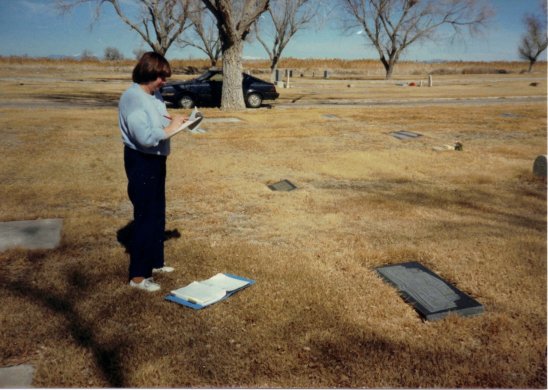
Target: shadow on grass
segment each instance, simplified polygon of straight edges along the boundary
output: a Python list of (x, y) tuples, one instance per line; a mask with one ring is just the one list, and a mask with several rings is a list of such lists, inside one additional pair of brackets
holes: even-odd
[[(349, 191), (379, 196), (386, 202), (394, 202), (394, 204), (404, 204), (410, 207), (427, 207), (431, 209), (445, 210), (453, 208), (463, 215), (477, 218), (481, 220), (489, 221), (489, 223), (496, 222), (502, 227), (507, 226), (517, 226), (543, 232), (546, 228), (546, 222), (542, 214), (536, 215), (523, 215), (519, 209), (513, 208), (514, 198), (503, 193), (496, 194), (476, 189), (472, 190), (466, 187), (451, 191), (441, 190), (435, 193), (414, 187), (416, 183), (410, 180), (404, 179), (402, 180), (365, 181), (339, 181), (335, 180), (312, 183), (315, 187), (324, 190), (332, 190)], [(527, 192), (523, 194), (539, 199), (545, 198), (545, 189), (540, 189), (535, 192)], [(501, 202), (507, 203), (508, 207), (500, 207)]]
[[(120, 228), (117, 232), (117, 239), (120, 244), (125, 248), (125, 252), (129, 254), (130, 243), (131, 245), (131, 239), (133, 232), (134, 221), (129, 221), (124, 227)], [(171, 239), (179, 238), (182, 236), (177, 228), (172, 230), (166, 230), (164, 233), (164, 241), (167, 241)]]
[(91, 107), (117, 107), (120, 94), (100, 92), (79, 92), (77, 93), (64, 93), (36, 95), (37, 97), (58, 103), (77, 105), (83, 105)]
[(78, 345), (87, 349), (92, 353), (97, 366), (110, 387), (127, 387), (122, 367), (122, 351), (126, 346), (126, 340), (119, 338), (110, 345), (104, 345), (97, 339), (96, 332), (97, 323), (89, 323), (77, 312), (75, 304), (82, 295), (92, 287), (88, 277), (78, 270), (73, 269), (68, 271), (67, 278), (71, 288), (66, 294), (61, 294), (49, 289), (38, 288), (25, 281), (8, 282), (4, 284), (4, 288), (34, 303), (45, 307), (66, 319), (67, 323), (67, 328), (71, 336)]

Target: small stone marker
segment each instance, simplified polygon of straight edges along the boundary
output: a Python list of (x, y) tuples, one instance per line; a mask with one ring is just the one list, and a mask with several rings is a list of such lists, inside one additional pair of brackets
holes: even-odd
[(28, 388), (32, 387), (32, 383), (35, 370), (33, 366), (26, 364), (22, 364), (24, 365), (20, 365), (0, 368), (0, 388)]
[(547, 178), (547, 156), (545, 155), (539, 155), (535, 160), (533, 166), (533, 173), (535, 176)]
[(464, 316), (469, 316), (483, 313), (484, 309), (481, 304), (463, 292), (448, 283), (436, 274), (415, 261), (405, 263), (381, 267), (377, 268), (376, 270), (384, 280), (396, 287), (405, 300), (409, 303), (427, 320), (437, 320), (446, 316), (450, 313), (455, 313)]
[(268, 185), (269, 188), (273, 191), (291, 191), (297, 188), (294, 184), (287, 180), (282, 180), (282, 181)]
[(422, 136), (422, 134), (417, 133), (409, 131), (401, 130), (399, 131), (390, 133), (392, 136), (401, 140), (412, 139), (417, 138)]
[(339, 117), (337, 115), (333, 114), (323, 114), (322, 116), (323, 118), (332, 119), (339, 119)]
[(61, 232), (63, 221), (62, 219), (43, 219), (39, 220), (0, 222), (0, 252), (9, 248), (20, 247), (27, 249), (52, 249), (58, 246), (61, 238)]

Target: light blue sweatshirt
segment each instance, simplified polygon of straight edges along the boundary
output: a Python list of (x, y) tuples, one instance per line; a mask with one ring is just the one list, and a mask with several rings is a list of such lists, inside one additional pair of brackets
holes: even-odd
[(157, 90), (154, 95), (147, 94), (137, 83), (133, 83), (122, 95), (119, 102), (119, 125), (121, 132), (123, 143), (130, 148), (144, 153), (167, 156), (170, 152), (170, 142), (167, 138), (163, 128), (171, 123), (164, 115), (168, 115), (166, 107), (162, 97)]

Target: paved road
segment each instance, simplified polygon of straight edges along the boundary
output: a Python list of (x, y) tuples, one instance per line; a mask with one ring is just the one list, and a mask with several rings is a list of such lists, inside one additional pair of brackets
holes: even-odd
[[(295, 102), (283, 102), (279, 101), (267, 102), (264, 107), (285, 109), (292, 108), (321, 108), (354, 107), (395, 106), (409, 106), (413, 107), (443, 105), (483, 105), (504, 104), (547, 103), (547, 97), (539, 95), (537, 96), (515, 97), (481, 97), (459, 98), (395, 99), (384, 99), (380, 100), (366, 99), (328, 99), (324, 100), (306, 99), (301, 99)], [(44, 108), (68, 109), (73, 108), (88, 109), (112, 107), (117, 107), (117, 101), (101, 101), (93, 99), (75, 99), (74, 101), (53, 99), (16, 99), (12, 100), (0, 100), (0, 108), (36, 109)]]
[(546, 103), (547, 96), (538, 96), (516, 97), (486, 97), (456, 98), (440, 98), (418, 99), (401, 99), (397, 100), (393, 99), (378, 100), (364, 99), (354, 99), (322, 100), (314, 101), (300, 100), (294, 103), (281, 103), (273, 102), (272, 106), (278, 108), (295, 108), (299, 107), (304, 108), (331, 107), (350, 107), (361, 106), (365, 107), (382, 106), (409, 106), (413, 107), (437, 105), (481, 105), (504, 104), (517, 104), (542, 102)]

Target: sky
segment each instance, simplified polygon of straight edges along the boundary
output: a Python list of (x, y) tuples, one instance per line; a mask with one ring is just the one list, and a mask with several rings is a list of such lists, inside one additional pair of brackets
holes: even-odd
[[(102, 58), (106, 47), (114, 47), (128, 58), (134, 58), (133, 50), (140, 49), (149, 50), (140, 37), (119, 19), (109, 3), (102, 5), (100, 19), (95, 19), (96, 1), (80, 5), (68, 14), (61, 15), (53, 6), (54, 0), (0, 0), (0, 56), (16, 56), (45, 57), (54, 55), (79, 56), (84, 50)], [(471, 38), (467, 36), (452, 43), (442, 37), (433, 42), (420, 43), (411, 47), (402, 59), (418, 61), (456, 60), (469, 61), (508, 61), (519, 60), (517, 50), (521, 37), (525, 31), (523, 20), (525, 14), (542, 12), (538, 0), (490, 0), (496, 14), (487, 27), (480, 35)], [(335, 23), (327, 23), (323, 28), (298, 32), (283, 53), (283, 57), (308, 58), (378, 59), (378, 55), (359, 31), (343, 34)], [(172, 46), (165, 57), (170, 59), (204, 58), (197, 50)], [(244, 58), (267, 58), (266, 51), (256, 42), (245, 45)], [(122, 0), (128, 4), (136, 0)]]

